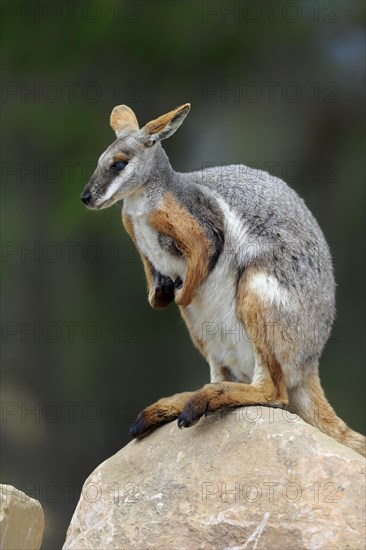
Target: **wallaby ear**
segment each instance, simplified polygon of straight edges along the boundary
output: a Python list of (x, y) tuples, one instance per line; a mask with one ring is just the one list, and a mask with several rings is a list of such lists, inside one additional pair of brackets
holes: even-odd
[(186, 103), (148, 123), (141, 129), (144, 137), (144, 142), (146, 146), (150, 146), (157, 142), (170, 137), (180, 126), (189, 112), (190, 110), (190, 103)]
[(114, 107), (110, 117), (110, 124), (112, 128), (115, 132), (117, 137), (119, 137), (122, 135), (139, 129), (138, 121), (132, 109), (125, 105), (121, 105)]

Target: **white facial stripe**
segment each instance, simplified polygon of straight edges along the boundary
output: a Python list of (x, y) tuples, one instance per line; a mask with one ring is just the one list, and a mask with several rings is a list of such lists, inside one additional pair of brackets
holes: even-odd
[(116, 194), (123, 184), (123, 182), (130, 176), (134, 169), (134, 164), (131, 160), (122, 171), (120, 171), (112, 181), (105, 191), (105, 192), (100, 198), (100, 202), (104, 202), (112, 198)]

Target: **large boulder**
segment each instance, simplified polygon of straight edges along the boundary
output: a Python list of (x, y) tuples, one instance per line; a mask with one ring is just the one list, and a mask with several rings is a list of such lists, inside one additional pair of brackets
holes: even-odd
[(69, 527), (64, 548), (69, 550), (96, 549), (188, 549), (269, 549), (273, 550), (312, 549), (365, 549), (365, 462), (362, 456), (335, 441), (293, 415), (282, 410), (265, 407), (247, 407), (207, 417), (191, 428), (179, 430), (175, 421), (160, 428), (141, 441), (133, 441), (99, 466), (85, 482), (81, 497)]
[(44, 516), (42, 508), (40, 504), (37, 500), (31, 498), (24, 493), (9, 485), (0, 485), (0, 548), (3, 550), (37, 550), (40, 548), (44, 529)]

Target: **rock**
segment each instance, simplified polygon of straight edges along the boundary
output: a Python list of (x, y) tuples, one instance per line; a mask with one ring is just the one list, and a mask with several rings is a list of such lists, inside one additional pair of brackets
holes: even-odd
[(0, 548), (3, 550), (28, 550), (39, 549), (41, 545), (44, 527), (44, 516), (41, 504), (36, 500), (29, 497), (24, 493), (9, 485), (0, 485), (0, 497), (1, 501), (0, 522)]
[(245, 407), (205, 418), (192, 428), (179, 430), (175, 421), (160, 428), (141, 441), (133, 441), (98, 467), (85, 482), (81, 497), (69, 527), (64, 548), (69, 550), (96, 549), (188, 549), (267, 549), (275, 550), (306, 549), (365, 549), (364, 506), (365, 482), (363, 457), (332, 439), (288, 412), (268, 407)]

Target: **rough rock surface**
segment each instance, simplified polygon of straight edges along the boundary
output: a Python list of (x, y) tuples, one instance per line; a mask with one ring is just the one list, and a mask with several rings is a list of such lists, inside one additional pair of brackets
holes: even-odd
[(36, 500), (31, 498), (24, 493), (9, 485), (0, 485), (0, 499), (1, 503), (0, 518), (0, 548), (3, 550), (31, 550), (40, 548), (44, 529), (44, 514), (40, 503)]
[(161, 428), (141, 441), (133, 441), (98, 467), (85, 482), (81, 497), (69, 527), (64, 549), (158, 549), (231, 549), (281, 550), (304, 549), (365, 549), (365, 462), (363, 457), (301, 421), (298, 417), (281, 410), (267, 407), (247, 407), (207, 417), (190, 429), (179, 430), (175, 421)]

